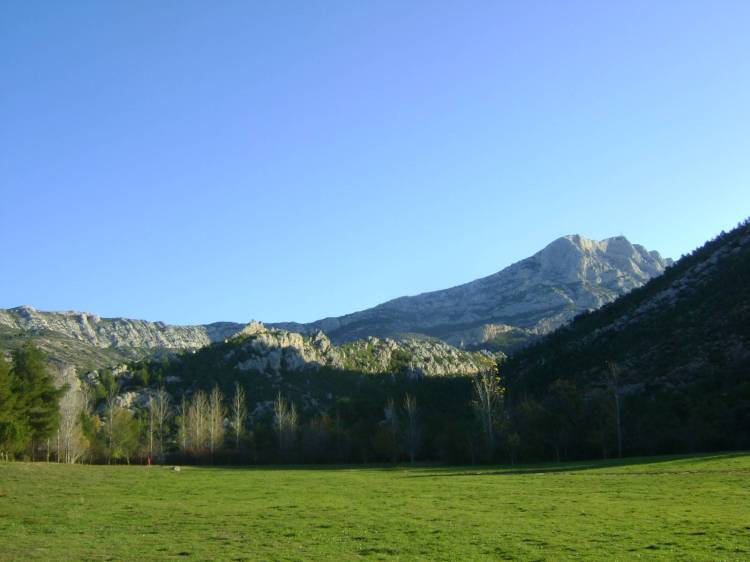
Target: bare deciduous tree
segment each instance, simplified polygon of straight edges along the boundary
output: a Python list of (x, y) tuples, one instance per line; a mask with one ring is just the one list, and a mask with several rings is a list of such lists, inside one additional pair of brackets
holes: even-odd
[(76, 463), (85, 452), (87, 444), (81, 426), (81, 416), (88, 404), (88, 397), (75, 374), (75, 370), (64, 369), (61, 373), (62, 383), (68, 387), (59, 402), (60, 418), (57, 435), (57, 458), (59, 462)]
[(117, 398), (120, 386), (119, 382), (111, 376), (106, 385), (106, 396), (107, 428), (108, 454), (107, 463), (110, 464), (113, 451), (115, 447), (114, 436), (114, 418), (117, 406)]
[(195, 451), (204, 450), (208, 443), (208, 425), (209, 403), (208, 397), (204, 391), (200, 390), (195, 393), (190, 403), (188, 414), (188, 420), (190, 448)]
[(223, 402), (223, 395), (218, 386), (214, 386), (209, 397), (208, 421), (209, 446), (212, 457), (217, 447), (221, 446), (223, 442), (225, 431), (224, 424), (224, 420), (226, 412)]
[(384, 411), (386, 421), (391, 438), (392, 456), (392, 460), (394, 463), (398, 461), (399, 456), (400, 424), (397, 406), (393, 398), (388, 398)]
[(234, 393), (232, 403), (232, 422), (235, 438), (235, 449), (239, 449), (241, 437), (244, 431), (247, 415), (247, 404), (245, 392), (242, 386), (237, 382), (235, 382)]
[(501, 396), (499, 380), (495, 373), (490, 371), (478, 374), (473, 380), (473, 385), (475, 397), (475, 407), (481, 424), (482, 430), (487, 439), (488, 451), (490, 457), (494, 454), (495, 444), (495, 412)]
[(287, 402), (279, 391), (274, 404), (274, 428), (278, 436), (280, 453), (285, 460), (288, 458), (295, 440), (298, 423), (298, 418), (295, 405)]
[(181, 398), (180, 404), (178, 407), (178, 417), (177, 438), (179, 446), (183, 454), (188, 452), (190, 433), (189, 418), (190, 414), (188, 401), (184, 393)]
[(154, 449), (155, 420), (155, 411), (156, 407), (155, 403), (155, 399), (153, 396), (149, 396), (148, 404), (147, 408), (148, 412), (148, 427), (147, 427), (149, 446), (149, 457), (153, 457)]
[(160, 388), (155, 394), (153, 407), (158, 443), (158, 453), (160, 462), (163, 462), (164, 448), (164, 438), (166, 430), (166, 424), (171, 414), (170, 400), (170, 396), (164, 388)]
[(403, 406), (406, 413), (407, 422), (406, 431), (406, 443), (411, 463), (414, 464), (419, 446), (419, 432), (417, 416), (417, 403), (415, 398), (411, 395), (407, 393), (404, 399)]

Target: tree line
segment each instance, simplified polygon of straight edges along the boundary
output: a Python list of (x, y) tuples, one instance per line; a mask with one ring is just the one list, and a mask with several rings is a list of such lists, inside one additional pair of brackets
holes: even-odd
[[(254, 395), (258, 388), (236, 381), (224, 388), (213, 382), (203, 388), (192, 387), (181, 392), (155, 384), (138, 387), (141, 400), (137, 406), (124, 399), (129, 392), (122, 379), (104, 369), (95, 384), (80, 381), (73, 371), (52, 377), (44, 355), (30, 343), (12, 353), (10, 364), (0, 356), (0, 458), (95, 463), (177, 463), (214, 464), (289, 463), (392, 463), (404, 462), (483, 463), (618, 457), (627, 454), (653, 454), (742, 447), (743, 430), (728, 433), (725, 440), (707, 441), (703, 437), (713, 430), (713, 401), (691, 404), (676, 390), (643, 395), (624, 391), (620, 365), (607, 361), (598, 385), (579, 386), (575, 380), (560, 377), (536, 387), (523, 380), (506, 380), (490, 370), (474, 377), (425, 377), (412, 381), (391, 376), (361, 376), (358, 392), (339, 396), (330, 407), (315, 409), (288, 389), (277, 388), (273, 397)], [(695, 447), (670, 438), (665, 427), (693, 436)], [(675, 423), (686, 406), (692, 406), (688, 424)]]
[[(236, 381), (227, 394), (218, 386), (181, 393), (178, 398), (163, 387), (141, 387), (148, 399), (137, 408), (125, 401), (121, 379), (104, 369), (95, 384), (83, 383), (71, 371), (53, 376), (43, 352), (29, 342), (13, 353), (9, 364), (0, 356), (0, 455), (5, 459), (47, 460), (57, 462), (117, 463), (176, 462), (184, 463), (413, 462), (424, 460), (451, 460), (448, 455), (436, 454), (435, 440), (440, 441), (433, 419), (441, 417), (441, 427), (450, 426), (449, 416), (436, 416), (435, 398), (424, 394), (426, 410), (420, 402), (418, 386), (397, 396), (388, 396), (377, 406), (347, 396), (341, 399), (334, 410), (302, 413), (296, 403), (279, 390), (273, 400), (259, 403), (248, 400), (248, 389)], [(497, 375), (490, 373), (474, 380), (474, 395), (465, 409), (476, 424), (459, 424), (475, 434), (466, 437), (467, 447), (478, 461), (480, 447), (485, 447), (484, 458), (492, 458), (495, 413), (502, 396)], [(453, 400), (455, 392), (448, 389), (444, 395)]]

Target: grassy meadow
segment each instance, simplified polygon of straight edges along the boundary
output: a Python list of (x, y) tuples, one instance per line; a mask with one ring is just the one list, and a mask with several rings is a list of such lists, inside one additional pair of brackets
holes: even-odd
[(472, 560), (495, 559), (538, 560), (750, 560), (750, 454), (728, 454), (520, 467), (366, 467), (212, 468), (184, 467), (178, 473), (165, 467), (93, 466), (15, 463), (0, 464), (0, 560), (278, 560)]

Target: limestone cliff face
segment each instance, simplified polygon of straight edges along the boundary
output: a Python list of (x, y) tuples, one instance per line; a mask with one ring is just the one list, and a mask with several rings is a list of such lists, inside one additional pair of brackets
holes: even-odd
[(581, 311), (598, 308), (663, 272), (671, 261), (620, 236), (596, 242), (577, 235), (560, 237), (534, 255), (487, 277), (453, 288), (395, 299), (370, 309), (339, 317), (327, 318), (308, 324), (284, 323), (277, 326), (306, 333), (322, 330), (338, 343), (371, 336), (385, 337), (406, 333), (418, 333), (436, 337), (454, 344), (480, 343), (512, 330), (529, 334), (546, 333), (566, 322)]
[(100, 348), (168, 349), (172, 350), (195, 349), (226, 338), (235, 334), (242, 329), (243, 324), (221, 322), (205, 325), (181, 326), (168, 325), (161, 322), (152, 322), (122, 318), (102, 318), (97, 315), (83, 312), (41, 312), (29, 306), (23, 306), (0, 311), (0, 326), (12, 330), (18, 330), (31, 335), (52, 333)]

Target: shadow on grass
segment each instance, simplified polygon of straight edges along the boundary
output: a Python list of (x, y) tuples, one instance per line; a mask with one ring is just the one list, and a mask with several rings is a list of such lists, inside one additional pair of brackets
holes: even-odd
[(523, 465), (477, 466), (467, 470), (468, 467), (457, 467), (433, 468), (431, 473), (425, 474), (411, 474), (410, 477), (459, 477), (482, 476), (502, 476), (561, 473), (573, 473), (605, 469), (635, 467), (656, 467), (668, 463), (675, 464), (674, 469), (669, 470), (661, 466), (659, 470), (631, 470), (616, 472), (598, 472), (597, 475), (616, 476), (622, 476), (652, 474), (679, 474), (724, 472), (750, 472), (750, 467), (735, 469), (705, 470), (680, 469), (681, 461), (691, 464), (748, 457), (750, 452), (731, 452), (729, 453), (713, 453), (690, 455), (676, 455), (645, 457), (631, 457), (593, 461), (577, 461), (565, 463), (544, 463)]
[[(299, 464), (279, 465), (183, 465), (187, 468), (204, 470), (291, 471), (363, 471), (406, 472), (405, 476), (414, 478), (441, 477), (488, 476), (584, 472), (585, 471), (636, 466), (650, 467), (666, 463), (678, 463), (674, 470), (667, 471), (672, 473), (697, 472), (707, 472), (703, 470), (679, 470), (680, 460), (691, 464), (748, 457), (749, 451), (740, 452), (714, 453), (644, 457), (630, 457), (619, 459), (576, 461), (557, 463), (541, 463), (518, 465), (474, 465), (452, 466), (423, 464), (409, 465), (378, 464), (310, 465)], [(618, 475), (641, 474), (646, 473), (653, 474), (668, 473), (662, 469), (654, 471), (626, 471), (614, 473)]]

